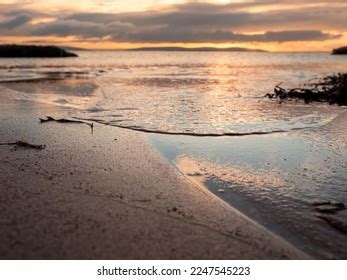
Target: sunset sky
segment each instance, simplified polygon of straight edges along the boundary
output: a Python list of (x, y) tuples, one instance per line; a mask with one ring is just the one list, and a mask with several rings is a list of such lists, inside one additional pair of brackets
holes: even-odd
[(203, 46), (224, 47), (238, 47), (259, 48), (271, 51), (329, 51), (334, 48), (347, 45), (347, 0), (326, 1), (322, 0), (291, 0), (267, 1), (263, 0), (243, 1), (230, 1), (220, 0), (212, 1), (162, 0), (41, 0), (0, 0), (0, 43), (53, 44), (89, 48), (127, 48), (147, 46), (172, 46), (199, 47)]

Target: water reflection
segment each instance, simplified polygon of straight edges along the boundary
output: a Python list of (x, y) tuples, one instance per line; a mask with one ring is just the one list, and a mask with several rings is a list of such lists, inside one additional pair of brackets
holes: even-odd
[[(316, 129), (271, 135), (215, 138), (211, 137), (207, 138), (182, 136), (171, 136), (151, 134), (149, 138), (155, 147), (186, 176), (191, 180), (212, 192), (260, 223), (302, 248), (307, 252), (319, 257), (330, 258), (347, 256), (346, 236), (320, 219), (316, 210), (312, 205), (315, 201), (336, 201), (347, 205), (346, 186), (347, 151), (346, 146), (347, 133), (343, 128), (346, 122), (346, 113), (326, 126)], [(347, 225), (347, 210), (332, 214)]]

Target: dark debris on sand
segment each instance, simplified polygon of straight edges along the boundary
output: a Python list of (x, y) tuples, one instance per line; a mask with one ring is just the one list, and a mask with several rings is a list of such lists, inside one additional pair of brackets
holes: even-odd
[(347, 105), (347, 73), (340, 74), (328, 76), (315, 83), (308, 84), (306, 88), (283, 89), (280, 85), (282, 84), (277, 85), (274, 89), (274, 92), (266, 94), (265, 97), (272, 99), (279, 99), (280, 101), (289, 100), (302, 100), (306, 103), (315, 102), (326, 102), (330, 104)]
[(90, 123), (78, 120), (72, 120), (63, 118), (61, 119), (56, 119), (50, 116), (47, 116), (46, 119), (44, 119), (40, 118), (40, 122), (43, 123), (50, 122), (67, 123), (83, 124), (87, 124), (88, 125), (92, 128), (94, 127), (93, 123)]
[(35, 145), (28, 142), (24, 140), (21, 140), (14, 142), (0, 143), (0, 145), (12, 145), (16, 147), (27, 148), (36, 149), (41, 150), (46, 148), (46, 146), (44, 145)]

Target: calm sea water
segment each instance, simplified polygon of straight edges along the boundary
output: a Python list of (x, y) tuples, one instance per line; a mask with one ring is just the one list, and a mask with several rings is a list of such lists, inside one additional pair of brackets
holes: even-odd
[[(347, 241), (346, 234), (326, 223), (319, 215), (312, 203), (319, 201), (332, 201), (347, 204), (347, 180), (346, 125), (345, 108), (323, 104), (304, 104), (300, 102), (287, 102), (280, 104), (262, 97), (279, 83), (286, 87), (295, 87), (329, 74), (347, 71), (347, 56), (330, 56), (325, 53), (279, 53), (189, 52), (79, 52), (79, 58), (55, 59), (0, 59), (0, 95), (69, 107), (71, 116), (100, 122), (104, 124), (152, 132), (148, 138), (158, 150), (185, 175), (194, 182), (205, 187), (250, 217), (314, 256), (328, 258), (347, 258)], [(333, 214), (325, 214), (347, 225), (346, 210)], [(263, 135), (250, 135), (255, 132), (270, 132), (279, 130), (287, 133)], [(224, 134), (241, 134), (246, 136), (228, 137)], [(185, 136), (187, 134), (206, 137)], [(159, 134), (154, 132), (173, 134), (169, 135)], [(208, 137), (212, 134), (222, 137)]]
[[(260, 131), (289, 130), (296, 128), (317, 126), (327, 122), (337, 116), (341, 108), (329, 106), (286, 103), (281, 105), (262, 98), (266, 93), (272, 91), (275, 85), (282, 82), (284, 86), (296, 86), (326, 74), (347, 71), (347, 58), (321, 53), (307, 54), (280, 53), (214, 52), (79, 52), (79, 58), (53, 59), (0, 60), (0, 77), (1, 81), (24, 79), (41, 79), (28, 96), (25, 84), (12, 84), (11, 88), (24, 98), (31, 98), (46, 102), (51, 102), (80, 109), (80, 117), (96, 119), (110, 124), (149, 130), (176, 133), (220, 134), (231, 133), (248, 133)], [(68, 78), (64, 83), (53, 83), (46, 78)]]

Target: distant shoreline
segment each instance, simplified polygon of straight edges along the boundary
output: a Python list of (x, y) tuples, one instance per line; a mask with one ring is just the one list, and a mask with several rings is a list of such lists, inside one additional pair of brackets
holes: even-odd
[[(129, 48), (116, 48), (104, 49), (82, 48), (69, 46), (51, 45), (28, 45), (6, 44), (0, 44), (0, 58), (31, 57), (40, 57), (44, 58), (55, 57), (77, 57), (78, 55), (73, 52), (96, 51), (104, 51), (109, 52), (114, 51), (116, 52), (121, 51), (132, 52), (130, 51), (141, 52), (245, 52), (268, 53), (316, 53), (339, 54), (340, 51), (345, 51), (346, 47), (335, 49), (331, 51), (270, 51), (261, 49), (257, 49), (236, 47), (221, 48), (215, 47), (195, 47), (191, 48), (187, 47), (177, 47), (173, 46), (161, 47), (151, 47)], [(3, 48), (11, 48), (18, 53), (14, 56), (7, 56), (3, 55)], [(31, 49), (35, 49), (35, 55), (24, 53)]]
[(127, 49), (129, 51), (169, 51), (188, 52), (193, 51), (212, 52), (265, 52), (267, 51), (258, 49), (238, 48), (218, 48), (208, 47), (194, 48), (174, 47), (145, 47), (141, 48)]
[(142, 51), (151, 52), (163, 51), (163, 52), (167, 51), (174, 52), (265, 52), (267, 53), (268, 51), (260, 49), (238, 48), (218, 48), (208, 47), (196, 48), (174, 47), (149, 47), (137, 48), (111, 49), (85, 49), (81, 48), (65, 47), (65, 49), (73, 51), (134, 51), (138, 52)]
[[(277, 51), (275, 52), (263, 50), (255, 51), (249, 50), (251, 51), (245, 51), (247, 50), (242, 51), (234, 50), (235, 51), (221, 49), (208, 51), (191, 49), (191, 48), (187, 50), (180, 50), (176, 51), (172, 50), (145, 50), (137, 48), (138, 49), (77, 49), (74, 51), (79, 52), (89, 52), (87, 51), (94, 52), (183, 52), (181, 53), (188, 52), (217, 52), (224, 53), (228, 52), (232, 53), (236, 53), (240, 52), (245, 53), (260, 53), (271, 54), (296, 53), (309, 54), (324, 53), (329, 55), (332, 53), (329, 51)], [(69, 47), (65, 49), (69, 50)]]

